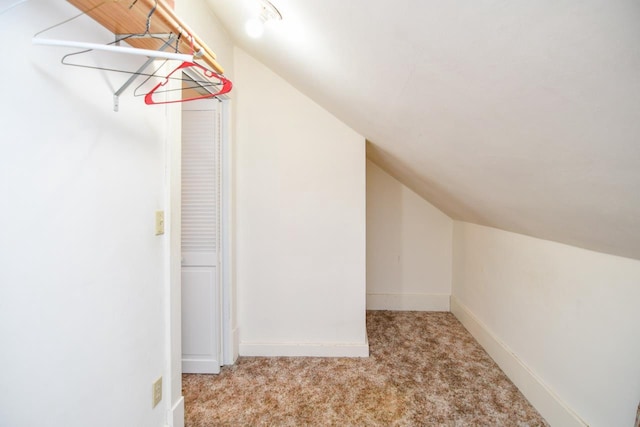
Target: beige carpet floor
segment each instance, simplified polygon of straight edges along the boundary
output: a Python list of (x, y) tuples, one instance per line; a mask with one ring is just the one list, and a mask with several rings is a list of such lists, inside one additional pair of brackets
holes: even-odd
[(183, 375), (183, 393), (185, 397), (187, 427), (237, 426), (542, 426), (548, 425), (486, 353), (451, 313), (371, 311), (367, 313), (367, 328), (371, 354), (369, 358), (269, 358), (241, 357), (235, 365), (223, 368), (219, 375)]

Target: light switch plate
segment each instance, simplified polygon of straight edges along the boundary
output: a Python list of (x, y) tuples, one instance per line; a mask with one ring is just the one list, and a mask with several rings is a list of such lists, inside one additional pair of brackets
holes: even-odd
[(155, 216), (155, 234), (158, 235), (163, 235), (164, 233), (164, 211), (156, 211)]
[(153, 384), (152, 399), (153, 397), (152, 408), (155, 408), (162, 399), (162, 377), (159, 377)]

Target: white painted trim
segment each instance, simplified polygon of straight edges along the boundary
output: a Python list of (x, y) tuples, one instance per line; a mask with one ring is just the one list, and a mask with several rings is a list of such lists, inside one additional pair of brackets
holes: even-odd
[(455, 296), (451, 296), (451, 311), (471, 334), (481, 345), (523, 394), (548, 422), (551, 426), (584, 427), (588, 426), (547, 384), (521, 360), (517, 356), (507, 345), (498, 338), (463, 304)]
[(220, 205), (221, 219), (221, 243), (220, 247), (221, 263), (220, 271), (222, 304), (221, 322), (222, 336), (221, 344), (222, 352), (222, 364), (231, 366), (237, 358), (237, 343), (236, 336), (233, 331), (233, 320), (232, 267), (232, 244), (231, 237), (232, 215), (232, 177), (231, 170), (232, 160), (231, 156), (230, 113), (230, 105), (228, 99), (220, 102), (221, 126), (221, 135), (220, 148), (221, 158), (219, 163), (221, 171), (221, 181), (220, 186), (221, 194)]
[(286, 357), (369, 357), (369, 348), (368, 341), (360, 344), (356, 343), (240, 343), (239, 350), (241, 356), (250, 356), (273, 357), (283, 356)]
[(168, 417), (171, 423), (170, 426), (173, 427), (184, 427), (184, 416), (185, 412), (184, 397), (180, 395), (180, 397), (171, 410), (170, 416)]
[(183, 372), (195, 374), (216, 374), (220, 372), (220, 368), (221, 364), (218, 360), (206, 360), (184, 359), (183, 357), (182, 364), (182, 368)]
[(366, 296), (366, 306), (368, 310), (382, 310), (405, 311), (450, 311), (450, 294), (399, 294), (377, 293), (368, 293)]
[(233, 339), (232, 342), (233, 345), (232, 350), (232, 360), (231, 364), (235, 363), (235, 362), (239, 356), (240, 351), (239, 346), (240, 346), (239, 331), (239, 327), (238, 329), (237, 327), (233, 329), (232, 334)]
[[(167, 422), (173, 422), (174, 427), (184, 427), (184, 421), (176, 421), (185, 410), (173, 413), (172, 402), (176, 402), (176, 409), (182, 398), (181, 340), (181, 330), (182, 326), (181, 311), (181, 195), (180, 187), (181, 175), (181, 141), (182, 117), (180, 104), (165, 104), (166, 124), (164, 194), (165, 224), (165, 235), (160, 237), (164, 239), (165, 317), (165, 366), (163, 378), (163, 390), (165, 410), (168, 414)], [(173, 80), (169, 83), (169, 89), (176, 89), (180, 87), (180, 81)]]

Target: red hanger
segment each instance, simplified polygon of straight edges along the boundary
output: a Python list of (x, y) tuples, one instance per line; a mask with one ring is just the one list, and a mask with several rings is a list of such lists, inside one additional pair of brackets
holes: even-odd
[[(148, 105), (173, 103), (190, 101), (210, 98), (228, 93), (232, 88), (232, 82), (223, 76), (202, 66), (199, 64), (193, 62), (185, 61), (165, 77), (164, 81), (157, 84), (145, 97), (145, 103)], [(220, 85), (220, 89), (218, 92), (205, 95), (182, 99), (165, 101), (154, 101), (153, 96), (160, 87), (165, 86), (173, 74), (177, 71), (193, 67), (194, 67), (199, 69), (206, 78), (215, 78), (221, 82), (215, 85)]]

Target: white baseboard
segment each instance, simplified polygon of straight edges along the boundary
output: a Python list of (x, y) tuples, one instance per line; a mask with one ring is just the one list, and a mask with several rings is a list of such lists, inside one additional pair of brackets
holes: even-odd
[(223, 365), (233, 365), (237, 359), (239, 350), (238, 351), (239, 345), (239, 329), (234, 327), (230, 333), (231, 341), (232, 342), (226, 343), (225, 351), (223, 357)]
[(185, 412), (184, 401), (184, 397), (180, 395), (180, 397), (171, 410), (171, 414), (170, 414), (169, 418), (172, 422), (171, 427), (184, 427), (184, 418)]
[(498, 365), (551, 426), (576, 427), (587, 427), (586, 423), (564, 402), (526, 365), (520, 360), (506, 344), (501, 341), (463, 304), (453, 296), (451, 296), (451, 311), (470, 333), (481, 345)]
[(366, 296), (366, 308), (369, 310), (382, 310), (405, 311), (450, 311), (450, 294), (396, 294), (368, 293)]
[(241, 356), (279, 357), (277, 356), (292, 357), (369, 357), (369, 349), (368, 340), (360, 344), (354, 343), (272, 343), (240, 343), (239, 351)]
[(182, 361), (182, 372), (192, 374), (200, 374), (219, 373), (221, 364), (218, 360), (210, 360), (208, 359), (202, 360), (183, 358)]

